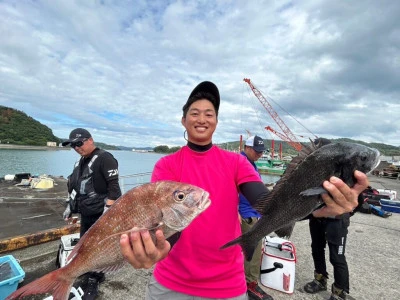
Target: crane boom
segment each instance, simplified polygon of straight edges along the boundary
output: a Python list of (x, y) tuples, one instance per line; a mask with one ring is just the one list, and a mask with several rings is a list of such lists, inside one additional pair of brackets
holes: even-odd
[[(302, 147), (300, 143), (297, 140), (295, 136), (279, 116), (267, 100), (262, 94), (252, 83), (250, 79), (246, 78), (242, 79), (248, 84), (255, 95), (267, 111), (285, 134), (285, 138), (280, 137), (287, 142), (298, 151), (300, 151)], [(275, 134), (277, 133), (273, 131)]]
[(302, 150), (300, 149), (302, 148), (300, 143), (297, 143), (292, 141), (285, 135), (281, 133), (276, 131), (272, 128), (269, 126), (268, 126), (264, 128), (270, 131), (279, 137), (283, 140), (285, 141), (295, 149), (298, 151)]

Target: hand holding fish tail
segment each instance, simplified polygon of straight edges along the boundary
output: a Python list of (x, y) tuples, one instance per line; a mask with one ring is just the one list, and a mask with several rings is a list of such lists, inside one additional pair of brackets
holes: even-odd
[(330, 194), (325, 193), (321, 195), (322, 198), (326, 205), (312, 213), (314, 217), (332, 217), (353, 211), (358, 204), (358, 196), (362, 191), (368, 187), (369, 183), (367, 176), (363, 173), (359, 171), (355, 171), (354, 176), (357, 181), (355, 185), (351, 188), (340, 179), (334, 176), (331, 177), (329, 181), (324, 181), (323, 186)]
[(162, 230), (156, 230), (155, 234), (156, 240), (154, 243), (149, 231), (143, 231), (141, 232), (133, 231), (129, 234), (124, 234), (121, 236), (120, 243), (121, 252), (126, 261), (130, 264), (136, 269), (145, 268), (147, 269), (152, 267), (155, 263), (161, 260), (167, 256), (169, 252), (171, 247), (170, 243), (166, 240)]

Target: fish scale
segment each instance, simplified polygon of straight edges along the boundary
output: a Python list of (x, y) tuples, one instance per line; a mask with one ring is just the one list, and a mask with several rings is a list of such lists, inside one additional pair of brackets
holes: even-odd
[(158, 182), (145, 184), (130, 190), (120, 197), (83, 236), (68, 257), (67, 265), (40, 278), (19, 289), (7, 297), (6, 300), (15, 299), (29, 295), (51, 293), (54, 300), (67, 300), (73, 283), (77, 277), (90, 271), (97, 271), (110, 272), (119, 269), (125, 262), (120, 250), (120, 235), (128, 232), (135, 228), (151, 230), (160, 224), (164, 230), (164, 234), (166, 238), (190, 225), (191, 221), (211, 205), (208, 192), (196, 186), (172, 181), (160, 181)]

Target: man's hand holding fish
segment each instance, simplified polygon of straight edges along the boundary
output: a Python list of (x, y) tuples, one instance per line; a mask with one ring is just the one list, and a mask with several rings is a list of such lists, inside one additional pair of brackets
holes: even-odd
[(354, 175), (357, 181), (353, 188), (351, 188), (340, 179), (334, 176), (331, 177), (329, 181), (324, 181), (323, 186), (329, 193), (320, 194), (326, 205), (312, 213), (314, 217), (330, 217), (353, 211), (358, 204), (358, 195), (364, 190), (368, 187), (369, 183), (367, 176), (363, 173), (359, 171), (355, 171)]
[(171, 247), (170, 243), (166, 240), (162, 230), (156, 230), (155, 234), (156, 238), (156, 243), (154, 243), (148, 231), (134, 231), (128, 234), (123, 234), (120, 240), (121, 252), (126, 261), (128, 261), (135, 269), (146, 268), (151, 268), (154, 264), (167, 256), (169, 251)]

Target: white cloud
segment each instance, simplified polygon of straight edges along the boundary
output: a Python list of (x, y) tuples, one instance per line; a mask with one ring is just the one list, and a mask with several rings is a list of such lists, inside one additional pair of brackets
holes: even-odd
[(219, 124), (214, 137), (214, 142), (237, 141), (240, 134), (246, 135), (246, 129), (267, 138), (274, 137), (262, 128), (268, 125), (279, 128), (242, 80), (248, 76), (270, 101), (274, 108), (294, 133), (310, 136), (309, 132), (287, 115), (289, 113), (314, 134), (331, 138), (343, 137), (399, 145), (400, 124), (396, 120), (400, 114), (399, 91), (400, 4), (395, 1), (354, 1), (350, 3), (312, 0), (292, 1), (128, 1), (112, 3), (107, 1), (40, 1), (30, 2), (5, 0), (0, 3), (0, 98), (0, 104), (21, 110), (50, 127), (56, 136), (63, 138), (75, 127), (82, 126), (92, 131), (96, 140), (111, 144), (121, 144), (133, 146), (184, 145), (183, 128), (180, 122), (182, 106), (190, 92), (202, 80), (212, 80), (219, 86), (222, 99)]

